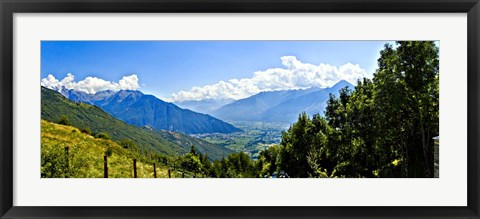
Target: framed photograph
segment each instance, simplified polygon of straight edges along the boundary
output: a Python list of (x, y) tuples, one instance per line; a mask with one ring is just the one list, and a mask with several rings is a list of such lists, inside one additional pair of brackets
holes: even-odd
[(2, 111), (0, 193), (0, 218), (43, 218), (64, 217), (105, 218), (109, 217), (154, 218), (350, 218), (417, 218), (424, 217), (479, 218), (478, 167), (479, 7), (478, 0), (386, 1), (251, 1), (101, 1), (1, 1), (1, 79)]

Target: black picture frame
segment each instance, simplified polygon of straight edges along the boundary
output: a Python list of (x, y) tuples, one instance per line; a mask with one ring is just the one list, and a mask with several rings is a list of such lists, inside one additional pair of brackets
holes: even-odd
[[(222, 0), (87, 0), (83, 1), (51, 0), (0, 0), (1, 21), (0, 60), (1, 71), (0, 75), (1, 107), (0, 120), (1, 126), (0, 139), (1, 143), (0, 158), (0, 215), (4, 218), (64, 218), (68, 217), (87, 218), (243, 218), (403, 218), (479, 218), (479, 135), (479, 67), (479, 23), (480, 6), (478, 0), (336, 0)], [(175, 12), (204, 13), (243, 13), (247, 12), (260, 13), (406, 13), (468, 13), (468, 19), (468, 162), (468, 206), (464, 207), (306, 207), (32, 207), (13, 206), (13, 123), (13, 13), (84, 13), (82, 12), (95, 13), (139, 13), (171, 13)]]

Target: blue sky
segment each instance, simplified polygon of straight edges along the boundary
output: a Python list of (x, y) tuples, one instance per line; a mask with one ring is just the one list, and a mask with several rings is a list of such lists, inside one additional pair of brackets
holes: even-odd
[[(153, 94), (164, 99), (171, 98), (173, 93), (185, 92), (181, 98), (191, 98), (191, 92), (203, 92), (202, 95), (192, 95), (198, 98), (221, 98), (222, 90), (217, 88), (228, 89), (233, 85), (237, 90), (227, 97), (239, 96), (248, 94), (238, 94), (245, 83), (254, 87), (251, 92), (272, 89), (279, 89), (280, 85), (289, 88), (311, 86), (304, 80), (312, 75), (331, 74), (328, 71), (344, 71), (333, 77), (342, 77), (350, 71), (354, 71), (362, 75), (357, 68), (349, 66), (353, 69), (340, 68), (349, 62), (366, 71), (366, 76), (371, 76), (376, 67), (379, 53), (386, 41), (42, 41), (41, 46), (41, 79), (45, 78), (50, 74), (60, 81), (70, 73), (74, 75), (76, 82), (81, 81), (88, 77), (95, 77), (107, 81), (118, 82), (122, 77), (134, 74), (138, 77), (139, 90)], [(295, 79), (285, 82), (286, 74), (303, 74), (303, 78)], [(254, 79), (254, 72), (264, 72), (268, 76)], [(338, 68), (333, 70), (325, 66), (314, 68), (322, 63)], [(227, 82), (232, 79), (239, 79), (239, 82)], [(271, 81), (278, 84), (273, 85), (264, 81)], [(276, 77), (275, 74), (283, 74), (282, 78)], [(203, 89), (191, 90), (195, 86)], [(218, 83), (226, 80), (227, 85)], [(321, 71), (316, 74), (311, 72)], [(320, 80), (317, 84), (323, 84)]]

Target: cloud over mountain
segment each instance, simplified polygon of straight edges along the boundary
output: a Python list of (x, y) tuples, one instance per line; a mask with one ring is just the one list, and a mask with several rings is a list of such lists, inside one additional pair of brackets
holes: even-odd
[[(264, 91), (272, 91), (298, 89), (303, 89), (313, 87), (330, 87), (341, 80), (345, 80), (355, 85), (357, 80), (368, 76), (366, 70), (362, 68), (357, 64), (348, 63), (338, 67), (328, 64), (323, 64), (316, 65), (302, 62), (294, 56), (285, 56), (281, 57), (283, 67), (278, 68), (272, 68), (261, 71), (254, 72), (252, 77), (222, 81), (209, 85), (192, 87), (190, 90), (185, 90), (172, 94), (171, 98), (163, 98), (171, 102), (207, 100), (219, 100), (232, 99), (236, 100), (248, 97)], [(70, 73), (61, 80), (52, 75), (49, 75), (41, 80), (41, 85), (48, 88), (60, 91), (64, 88), (85, 92), (89, 94), (93, 94), (100, 91), (109, 90), (115, 91), (124, 90), (137, 90), (140, 88), (138, 76), (134, 74), (124, 77), (117, 82), (108, 81), (97, 77), (88, 77), (80, 81), (75, 81), (75, 76)]]
[(329, 87), (341, 80), (345, 80), (355, 85), (357, 80), (367, 76), (367, 72), (357, 64), (348, 63), (338, 67), (327, 64), (323, 64), (315, 65), (301, 62), (294, 56), (281, 56), (283, 68), (272, 68), (262, 71), (255, 72), (251, 78), (233, 79), (226, 81), (220, 81), (214, 84), (208, 85), (201, 87), (194, 87), (187, 91), (182, 91), (172, 94), (172, 101), (179, 101), (213, 99), (241, 99), (258, 93), (264, 91), (272, 91), (292, 89), (300, 89), (314, 87)]
[(41, 85), (48, 88), (53, 89), (60, 91), (64, 88), (68, 89), (72, 89), (85, 92), (91, 94), (101, 91), (108, 90), (116, 91), (123, 90), (136, 90), (140, 87), (138, 83), (139, 79), (138, 79), (137, 75), (133, 74), (129, 76), (125, 76), (117, 82), (108, 81), (95, 77), (88, 77), (81, 81), (75, 82), (75, 78), (73, 74), (68, 73), (66, 77), (61, 80), (56, 79), (53, 75), (49, 74), (46, 78), (41, 79)]

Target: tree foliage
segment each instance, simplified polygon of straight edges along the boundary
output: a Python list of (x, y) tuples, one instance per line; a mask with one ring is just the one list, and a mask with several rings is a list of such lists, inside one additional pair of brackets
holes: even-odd
[(438, 49), (433, 42), (423, 41), (396, 42), (396, 46), (386, 44), (378, 60), (378, 67), (372, 79), (359, 80), (357, 86), (352, 90), (347, 87), (339, 91), (338, 97), (334, 94), (330, 94), (324, 117), (315, 114), (311, 120), (304, 112), (300, 115), (298, 121), (291, 126), (289, 130), (283, 133), (279, 157), (277, 161), (278, 170), (283, 170), (293, 177), (433, 177), (433, 137), (439, 134), (439, 86)]

